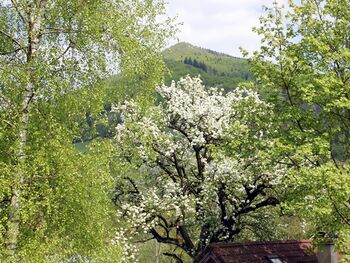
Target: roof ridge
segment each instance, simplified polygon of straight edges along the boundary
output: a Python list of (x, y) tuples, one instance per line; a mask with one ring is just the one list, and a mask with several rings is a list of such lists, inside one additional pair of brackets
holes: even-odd
[(219, 243), (213, 243), (208, 246), (210, 247), (214, 247), (218, 246), (222, 247), (239, 246), (250, 245), (254, 244), (258, 245), (269, 244), (295, 244), (293, 243), (302, 244), (304, 243), (311, 244), (312, 241), (310, 240), (304, 239), (306, 240), (279, 240), (261, 241), (243, 241), (237, 242), (223, 243), (217, 242)]

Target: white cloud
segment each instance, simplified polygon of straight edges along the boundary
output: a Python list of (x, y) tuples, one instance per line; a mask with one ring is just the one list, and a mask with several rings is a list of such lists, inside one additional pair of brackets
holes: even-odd
[[(260, 38), (256, 33), (252, 32), (252, 27), (259, 25), (259, 17), (263, 14), (262, 5), (270, 5), (274, 0), (168, 0), (168, 14), (171, 16), (178, 16), (178, 21), (183, 22), (178, 35), (179, 40), (188, 42), (198, 46), (212, 49), (216, 51), (223, 52), (235, 56), (241, 56), (239, 49), (240, 46), (250, 51), (256, 50), (259, 46), (260, 42)], [(279, 0), (278, 3), (284, 3), (288, 0)]]

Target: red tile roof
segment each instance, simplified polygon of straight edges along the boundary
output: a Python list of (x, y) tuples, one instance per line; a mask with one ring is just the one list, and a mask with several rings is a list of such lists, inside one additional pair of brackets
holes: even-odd
[(284, 263), (317, 263), (317, 258), (316, 253), (312, 250), (312, 246), (310, 240), (301, 240), (299, 241), (275, 241), (253, 242), (231, 243), (218, 243), (209, 245), (197, 258), (196, 262), (199, 263), (270, 263), (266, 256), (276, 256)]

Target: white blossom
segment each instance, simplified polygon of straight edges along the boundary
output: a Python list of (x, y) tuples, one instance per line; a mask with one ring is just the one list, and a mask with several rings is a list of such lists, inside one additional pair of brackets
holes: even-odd
[(128, 193), (119, 198), (120, 208), (128, 219), (131, 228), (147, 233), (163, 224), (163, 232), (166, 227), (183, 225), (200, 227), (203, 223), (209, 223), (212, 233), (223, 231), (221, 239), (229, 238), (230, 230), (223, 228), (219, 201), (219, 192), (224, 190), (225, 200), (221, 203), (226, 209), (224, 220), (238, 221), (235, 216), (238, 208), (248, 206), (255, 208), (262, 196), (250, 200), (247, 191), (259, 190), (257, 185), (264, 185), (268, 188), (279, 184), (286, 172), (282, 165), (275, 165), (270, 162), (265, 152), (273, 148), (274, 142), (266, 138), (269, 134), (269, 123), (259, 118), (269, 118), (269, 105), (260, 100), (257, 93), (249, 90), (238, 88), (224, 95), (221, 90), (214, 88), (206, 89), (199, 78), (186, 77), (177, 82), (173, 82), (170, 86), (163, 85), (156, 88), (163, 99), (161, 103), (144, 111), (134, 101), (129, 101), (113, 109), (121, 112), (122, 123), (117, 126), (116, 145), (120, 160), (129, 160), (121, 167), (126, 167), (121, 173), (121, 180), (126, 177), (123, 193)]

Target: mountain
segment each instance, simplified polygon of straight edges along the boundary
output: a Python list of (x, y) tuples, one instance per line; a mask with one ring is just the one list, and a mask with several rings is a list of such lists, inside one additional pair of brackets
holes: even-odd
[(205, 85), (210, 86), (214, 86), (222, 88), (226, 91), (232, 90), (233, 88), (237, 87), (238, 83), (251, 80), (251, 74), (249, 71), (249, 66), (247, 60), (245, 59), (235, 57), (208, 49), (197, 47), (188, 43), (181, 42), (163, 51), (163, 58), (170, 72), (166, 79), (167, 85), (172, 80), (178, 80), (182, 77), (188, 74), (191, 76), (196, 76), (200, 75)]

